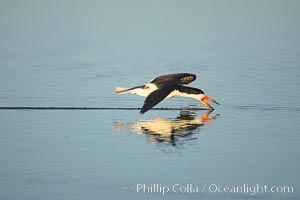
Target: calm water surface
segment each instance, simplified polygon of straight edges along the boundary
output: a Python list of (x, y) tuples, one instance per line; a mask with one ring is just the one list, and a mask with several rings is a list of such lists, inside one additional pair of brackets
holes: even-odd
[[(85, 3), (62, 1), (58, 5), (51, 1), (1, 1), (0, 6), (0, 106), (59, 106), (102, 107), (140, 107), (143, 103), (143, 97), (124, 95), (115, 96), (113, 90), (115, 86), (128, 87), (143, 84), (158, 75), (176, 72), (188, 72), (197, 74), (198, 79), (190, 85), (203, 89), (207, 94), (221, 103), (213, 112), (201, 111), (149, 111), (144, 116), (133, 110), (0, 110), (0, 197), (4, 199), (177, 199), (299, 199), (300, 147), (299, 129), (300, 111), (300, 76), (299, 13), (300, 4), (296, 1), (243, 1), (210, 2), (194, 1), (189, 3), (172, 1), (144, 3), (134, 1), (113, 3), (101, 1)], [(208, 187), (213, 184), (220, 186), (264, 185), (271, 186), (293, 186), (293, 193), (230, 193), (210, 192)], [(159, 184), (171, 187), (175, 184), (185, 185), (191, 184), (200, 188), (200, 192), (165, 193), (136, 192), (137, 184)], [(158, 107), (177, 107), (200, 104), (195, 99), (175, 98), (161, 103)]]

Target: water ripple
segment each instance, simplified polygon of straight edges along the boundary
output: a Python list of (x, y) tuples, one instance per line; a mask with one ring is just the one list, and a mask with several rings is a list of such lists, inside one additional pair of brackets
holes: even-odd
[(231, 106), (231, 108), (241, 110), (253, 110), (270, 111), (280, 111), (278, 110), (287, 111), (293, 111), (298, 112), (300, 111), (300, 107), (288, 106), (283, 106), (267, 105), (240, 105), (236, 106)]

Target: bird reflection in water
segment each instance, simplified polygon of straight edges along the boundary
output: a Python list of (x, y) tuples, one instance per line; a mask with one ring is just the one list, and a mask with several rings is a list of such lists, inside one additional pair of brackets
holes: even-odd
[(213, 110), (211, 110), (199, 116), (194, 112), (190, 111), (181, 111), (179, 115), (175, 118), (157, 118), (150, 120), (141, 121), (137, 121), (132, 123), (124, 123), (116, 121), (114, 123), (116, 130), (121, 131), (127, 131), (138, 134), (145, 134), (147, 137), (149, 143), (169, 144), (173, 146), (181, 145), (189, 141), (197, 139), (195, 134), (199, 132), (201, 127), (210, 121), (215, 119), (220, 115), (210, 116)]

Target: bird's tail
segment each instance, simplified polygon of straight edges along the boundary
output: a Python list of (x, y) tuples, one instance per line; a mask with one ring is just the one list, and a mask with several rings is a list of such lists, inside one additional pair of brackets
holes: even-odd
[(115, 93), (118, 94), (123, 94), (128, 93), (129, 88), (128, 90), (128, 88), (119, 87), (115, 87)]

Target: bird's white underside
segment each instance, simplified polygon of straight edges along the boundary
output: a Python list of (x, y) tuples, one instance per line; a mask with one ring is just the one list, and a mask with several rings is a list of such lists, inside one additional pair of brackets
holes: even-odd
[[(144, 89), (140, 88), (136, 88), (131, 90), (127, 90), (126, 88), (116, 88), (116, 92), (120, 94), (133, 94), (146, 97), (151, 93), (159, 88), (154, 84), (150, 83), (148, 83)], [(204, 94), (194, 94), (182, 93), (177, 90), (175, 90), (171, 92), (166, 98), (167, 99), (177, 96), (188, 97), (193, 98), (199, 100), (205, 96)]]

